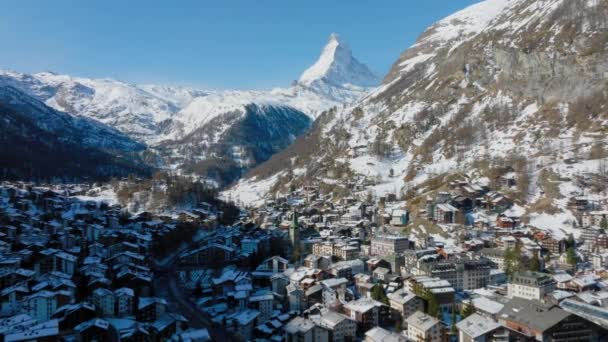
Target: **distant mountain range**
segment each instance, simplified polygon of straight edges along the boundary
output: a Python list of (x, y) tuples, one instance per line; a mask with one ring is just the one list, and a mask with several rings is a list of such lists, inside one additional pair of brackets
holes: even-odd
[(350, 48), (333, 33), (316, 64), (303, 73), (302, 77), (289, 87), (263, 91), (212, 91), (189, 88), (152, 85), (134, 85), (108, 79), (89, 79), (47, 72), (27, 74), (10, 71), (0, 71), (0, 89), (11, 89), (19, 91), (46, 106), (45, 112), (35, 112), (41, 108), (22, 109), (21, 115), (46, 114), (50, 108), (74, 118), (87, 118), (118, 131), (148, 148), (146, 160), (152, 163), (151, 167), (165, 168), (212, 177), (223, 184), (233, 181), (244, 171), (266, 160), (273, 154), (285, 148), (298, 136), (307, 131), (313, 120), (325, 110), (358, 100), (379, 82), (378, 78), (352, 56)]

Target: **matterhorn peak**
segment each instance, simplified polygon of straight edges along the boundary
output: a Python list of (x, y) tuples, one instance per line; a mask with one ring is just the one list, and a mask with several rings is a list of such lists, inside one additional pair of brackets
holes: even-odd
[(318, 82), (324, 82), (336, 86), (340, 86), (351, 85), (363, 87), (372, 87), (379, 84), (379, 78), (370, 71), (368, 67), (355, 59), (348, 44), (343, 41), (337, 33), (332, 33), (327, 43), (323, 49), (317, 62), (307, 69), (301, 76), (298, 82), (303, 85), (310, 86)]

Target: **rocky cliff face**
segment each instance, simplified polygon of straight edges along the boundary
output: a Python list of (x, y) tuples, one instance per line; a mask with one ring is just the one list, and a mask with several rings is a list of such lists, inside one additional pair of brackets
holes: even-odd
[[(379, 194), (389, 192), (422, 193), (428, 181), (445, 174), (474, 173), (483, 178), (500, 165), (517, 165), (521, 174), (525, 173), (527, 186), (514, 196), (531, 205), (544, 200), (553, 211), (565, 212), (562, 198), (581, 191), (576, 184), (577, 174), (596, 172), (605, 155), (608, 88), (608, 1), (584, 0), (487, 0), (455, 14), (430, 27), (394, 64), (381, 86), (362, 101), (345, 109), (326, 114), (315, 140), (319, 148), (289, 155), (293, 168), (303, 168), (299, 174), (289, 174), (284, 171), (260, 172), (270, 164), (262, 166), (234, 189), (234, 193), (256, 191), (247, 198), (257, 201), (269, 192), (285, 191), (287, 184), (318, 183), (336, 183), (337, 179), (367, 182), (369, 190)], [(548, 173), (560, 175), (559, 194), (548, 200), (543, 184)], [(265, 189), (255, 185), (265, 181)]]

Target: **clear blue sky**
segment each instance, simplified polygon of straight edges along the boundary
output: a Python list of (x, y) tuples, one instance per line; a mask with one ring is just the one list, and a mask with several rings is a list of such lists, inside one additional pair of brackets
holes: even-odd
[(356, 57), (382, 77), (403, 50), (414, 42), (417, 36), (433, 22), (477, 1), (473, 0), (428, 0), (420, 1), (398, 0), (186, 0), (172, 1), (130, 0), (2, 0), (0, 7), (0, 67), (25, 72), (50, 71), (88, 77), (110, 77), (134, 83), (154, 83), (221, 88), (268, 88), (287, 85), (315, 60), (331, 32), (337, 32), (350, 44)]

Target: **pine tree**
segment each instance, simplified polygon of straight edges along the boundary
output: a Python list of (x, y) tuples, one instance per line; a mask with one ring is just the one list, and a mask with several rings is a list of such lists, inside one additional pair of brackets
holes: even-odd
[(376, 284), (372, 289), (371, 294), (372, 299), (388, 305), (389, 303), (388, 297), (386, 295), (384, 290), (380, 284)]
[(567, 250), (567, 261), (570, 265), (575, 266), (577, 262), (577, 256), (574, 247), (569, 247)]
[(509, 276), (511, 276), (518, 271), (519, 271), (520, 263), (520, 254), (518, 250), (514, 249), (508, 249), (505, 253), (504, 257), (505, 267), (505, 273)]
[(293, 249), (292, 253), (291, 260), (292, 263), (299, 264), (301, 260), (300, 261), (301, 257), (300, 252), (298, 247), (297, 246)]
[(198, 298), (198, 297), (202, 296), (203, 292), (201, 283), (199, 282), (197, 282), (195, 287), (192, 293), (193, 296)]
[(451, 331), (454, 336), (457, 332), (457, 328), (456, 325), (457, 321), (456, 314), (456, 307), (455, 302), (452, 303), (451, 314)]
[(604, 234), (608, 229), (608, 220), (606, 216), (605, 216), (601, 219), (600, 223), (600, 227)]
[(428, 291), (427, 310), (427, 314), (430, 314), (429, 315), (437, 318), (441, 318), (441, 309), (438, 301), (436, 297), (436, 296), (429, 292)]
[(528, 270), (534, 272), (540, 272), (541, 270), (541, 263), (537, 253), (534, 253), (532, 258), (531, 259), (528, 264)]
[(395, 322), (395, 330), (397, 333), (401, 333), (403, 330), (403, 326), (401, 318), (398, 318)]
[(574, 248), (576, 247), (576, 243), (573, 235), (571, 233), (568, 237), (567, 242), (567, 247), (570, 248)]
[(89, 285), (88, 285), (90, 278), (89, 276), (83, 274), (78, 271), (75, 274), (74, 279), (76, 279), (76, 285), (77, 283), (75, 294), (76, 299), (80, 301), (83, 301), (90, 296), (91, 292), (89, 289)]
[(476, 312), (475, 308), (472, 302), (472, 299), (469, 299), (469, 301), (467, 304), (463, 304), (463, 306), (461, 312), (461, 318), (463, 319), (468, 317)]

